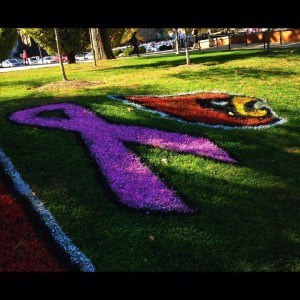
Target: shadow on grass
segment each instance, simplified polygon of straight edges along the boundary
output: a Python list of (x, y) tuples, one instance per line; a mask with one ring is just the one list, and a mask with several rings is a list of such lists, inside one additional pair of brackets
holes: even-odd
[(60, 81), (60, 78), (56, 76), (51, 77), (47, 77), (46, 81), (42, 79), (36, 80), (31, 77), (30, 76), (34, 75), (32, 74), (31, 73), (27, 80), (27, 78), (25, 76), (21, 79), (16, 80), (12, 79), (8, 81), (1, 81), (1, 85), (2, 87), (9, 86), (18, 86), (27, 85), (32, 89), (39, 87), (45, 84), (54, 82), (59, 81)]
[[(152, 169), (159, 173), (161, 177), (169, 182), (175, 190), (182, 192), (183, 198), (187, 197), (197, 203), (203, 219), (199, 216), (199, 221), (206, 223), (216, 227), (214, 231), (215, 241), (222, 242), (224, 247), (231, 245), (232, 249), (237, 255), (236, 259), (242, 269), (243, 262), (253, 264), (252, 269), (263, 270), (259, 262), (269, 263), (276, 262), (278, 254), (297, 261), (297, 243), (287, 233), (298, 232), (298, 224), (299, 206), (296, 202), (296, 196), (290, 197), (283, 188), (272, 188), (256, 186), (247, 182), (235, 183), (228, 178), (221, 179), (203, 174), (199, 175), (197, 170), (183, 170), (178, 166), (172, 165), (168, 166), (164, 165), (158, 168), (152, 164)], [(216, 244), (211, 258), (216, 261), (209, 260), (205, 270), (226, 271), (232, 267), (220, 264), (220, 254), (223, 246)], [(190, 243), (188, 252), (193, 258), (196, 254), (195, 244)], [(277, 267), (283, 270), (288, 270), (290, 266), (279, 263)], [(241, 242), (237, 240), (242, 238), (244, 245), (244, 249), (238, 249)], [(143, 154), (137, 147), (137, 151), (146, 159), (147, 152)], [(246, 254), (247, 260), (242, 254)], [(243, 235), (247, 231), (247, 236)], [(195, 264), (200, 263), (195, 260)], [(237, 267), (236, 271), (240, 271)]]
[[(52, 211), (62, 226), (81, 249), (88, 255), (99, 270), (130, 271), (237, 271), (266, 269), (284, 271), (297, 269), (297, 261), (299, 205), (299, 177), (300, 161), (299, 154), (287, 151), (286, 148), (299, 147), (299, 139), (294, 139), (299, 133), (298, 125), (289, 123), (268, 129), (256, 130), (224, 130), (184, 124), (161, 118), (157, 115), (148, 112), (136, 110), (128, 110), (125, 104), (109, 99), (104, 95), (100, 96), (89, 95), (63, 98), (41, 97), (37, 99), (24, 99), (1, 102), (0, 119), (1, 132), (0, 145), (12, 160), (25, 179), (42, 198)], [(85, 106), (95, 111), (108, 122), (120, 124), (144, 126), (172, 132), (178, 132), (207, 137), (232, 155), (240, 163), (236, 166), (230, 164), (233, 173), (244, 167), (254, 171), (237, 183), (227, 175), (210, 176), (200, 169), (207, 163), (201, 158), (193, 158), (197, 165), (190, 170), (177, 165), (163, 165), (152, 161), (153, 150), (140, 146), (133, 145), (133, 149), (152, 170), (170, 186), (200, 209), (198, 214), (191, 216), (154, 216), (131, 212), (111, 203), (111, 195), (106, 192), (104, 180), (95, 180), (99, 171), (89, 160), (89, 153), (78, 141), (73, 133), (57, 130), (50, 130), (13, 124), (6, 119), (9, 113), (24, 108), (58, 102), (74, 102)], [(129, 94), (131, 89), (122, 88), (116, 91), (120, 93)], [(160, 149), (158, 155), (165, 156), (166, 151)], [(216, 162), (216, 166), (224, 165), (220, 170), (226, 168), (225, 164)], [(180, 153), (180, 157), (190, 157)], [(149, 235), (154, 236), (154, 240), (149, 239)]]
[(177, 78), (184, 79), (192, 80), (201, 78), (201, 76), (207, 76), (205, 77), (214, 76), (231, 77), (235, 76), (239, 76), (240, 78), (244, 77), (246, 78), (250, 77), (258, 79), (264, 79), (278, 77), (282, 77), (287, 78), (288, 76), (297, 75), (297, 72), (278, 70), (275, 69), (271, 70), (264, 70), (257, 68), (240, 67), (236, 67), (231, 69), (217, 68), (213, 68), (208, 71), (206, 70), (196, 70), (198, 71), (193, 70), (192, 72), (188, 71), (182, 71), (177, 74), (169, 75)]
[[(164, 55), (152, 57), (143, 57), (134, 61), (131, 61), (131, 65), (113, 67), (111, 68), (95, 70), (90, 70), (90, 72), (109, 72), (117, 69), (122, 70), (134, 70), (152, 68), (169, 68), (184, 65), (186, 60), (185, 54), (182, 53), (178, 55), (175, 54), (171, 55)], [(219, 54), (215, 52), (213, 53), (209, 52), (201, 53), (191, 53), (191, 60), (193, 64), (211, 64), (209, 63), (217, 64), (221, 64), (225, 63), (229, 61), (240, 59), (245, 59), (253, 57), (260, 57), (265, 54), (262, 54), (260, 50), (242, 51), (242, 54), (240, 50), (239, 52), (233, 51), (226, 53), (223, 52)]]

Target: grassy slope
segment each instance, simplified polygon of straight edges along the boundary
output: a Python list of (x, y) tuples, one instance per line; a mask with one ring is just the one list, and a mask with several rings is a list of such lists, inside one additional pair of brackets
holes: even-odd
[[(299, 185), (300, 155), (299, 121), (300, 49), (279, 49), (267, 55), (260, 50), (251, 50), (210, 53), (191, 53), (192, 66), (186, 68), (184, 56), (159, 56), (127, 59), (101, 62), (99, 67), (94, 67), (91, 63), (65, 66), (69, 79), (94, 80), (103, 80), (107, 82), (97, 88), (74, 90), (39, 92), (33, 88), (60, 79), (59, 67), (8, 73), (0, 73), (0, 145), (35, 192), (46, 204), (62, 227), (75, 243), (94, 263), (98, 271), (300, 271), (299, 240), (299, 208), (300, 192)], [(73, 133), (14, 125), (6, 120), (7, 115), (16, 110), (42, 104), (71, 101), (82, 104), (94, 110), (110, 122), (138, 125), (208, 137), (239, 161), (238, 165), (214, 162), (204, 158), (135, 145), (130, 146), (152, 170), (189, 203), (199, 208), (199, 213), (193, 216), (160, 216), (144, 215), (121, 208), (110, 199), (115, 197), (107, 191), (107, 186), (92, 163), (86, 150)], [(164, 120), (153, 114), (137, 110), (127, 110), (127, 105), (106, 98), (107, 94), (171, 94), (197, 90), (217, 90), (256, 96), (265, 99), (278, 115), (288, 119), (288, 123), (268, 129), (256, 130), (224, 130), (192, 125), (185, 125), (169, 120)], [(167, 158), (168, 164), (161, 163), (162, 158)]]

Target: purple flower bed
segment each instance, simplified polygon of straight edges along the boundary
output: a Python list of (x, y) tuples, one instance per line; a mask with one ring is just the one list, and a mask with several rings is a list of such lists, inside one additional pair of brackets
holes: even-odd
[[(112, 189), (118, 196), (121, 203), (127, 206), (137, 209), (142, 209), (148, 211), (155, 211), (191, 213), (193, 209), (189, 207), (170, 189), (147, 167), (143, 165), (137, 156), (124, 146), (123, 142), (134, 142), (164, 149), (197, 155), (232, 163), (236, 162), (229, 154), (207, 139), (193, 137), (186, 134), (172, 133), (153, 129), (134, 126), (116, 125), (108, 123), (91, 111), (79, 105), (67, 103), (57, 104), (45, 105), (16, 112), (10, 116), (10, 120), (20, 124), (30, 125), (51, 128), (59, 128), (70, 131), (76, 131), (80, 133), (82, 138), (96, 161), (100, 169), (106, 177)], [(61, 119), (54, 117), (42, 117), (37, 115), (43, 112), (56, 110), (62, 110), (70, 119)]]

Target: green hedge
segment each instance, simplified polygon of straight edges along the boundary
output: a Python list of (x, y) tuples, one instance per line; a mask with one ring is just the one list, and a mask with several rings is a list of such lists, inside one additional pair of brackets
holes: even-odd
[[(134, 49), (133, 47), (130, 47), (126, 48), (126, 49), (121, 52), (123, 52), (125, 56), (127, 56), (131, 55)], [(140, 55), (142, 53), (146, 53), (146, 48), (142, 46), (140, 48), (139, 46), (139, 51)]]
[(133, 51), (133, 47), (129, 47), (127, 48), (122, 51), (125, 55), (125, 56), (129, 56)]
[(139, 53), (146, 53), (146, 48), (142, 46), (140, 47), (139, 48)]
[(123, 52), (122, 51), (121, 49), (115, 49), (117, 50), (113, 50), (114, 57), (115, 56), (120, 56), (118, 55)]

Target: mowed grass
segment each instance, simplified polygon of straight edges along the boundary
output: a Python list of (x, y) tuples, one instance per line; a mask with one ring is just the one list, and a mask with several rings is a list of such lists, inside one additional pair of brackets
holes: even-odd
[[(70, 80), (104, 81), (98, 86), (89, 88), (40, 91), (35, 88), (61, 79), (60, 68), (56, 67), (0, 74), (0, 147), (8, 155), (31, 188), (50, 210), (63, 229), (77, 246), (91, 259), (98, 271), (300, 271), (300, 193), (299, 178), (300, 162), (299, 115), (300, 83), (300, 48), (274, 49), (270, 55), (261, 50), (237, 50), (229, 52), (200, 52), (191, 54), (191, 66), (185, 66), (185, 55), (165, 55), (98, 62), (97, 68), (91, 63), (66, 65), (66, 73)], [(199, 209), (195, 215), (154, 215), (131, 211), (118, 205), (117, 200), (91, 158), (89, 153), (75, 133), (17, 125), (7, 120), (8, 114), (21, 109), (47, 103), (73, 102), (86, 106), (111, 123), (142, 126), (206, 137), (231, 154), (239, 164), (222, 163), (199, 157), (138, 145), (128, 145), (152, 171), (188, 203)], [(287, 123), (266, 129), (227, 130), (179, 123), (145, 111), (129, 110), (125, 104), (109, 99), (108, 94), (173, 94), (198, 90), (215, 90), (248, 95), (266, 99), (270, 107), (281, 117), (287, 119)]]

